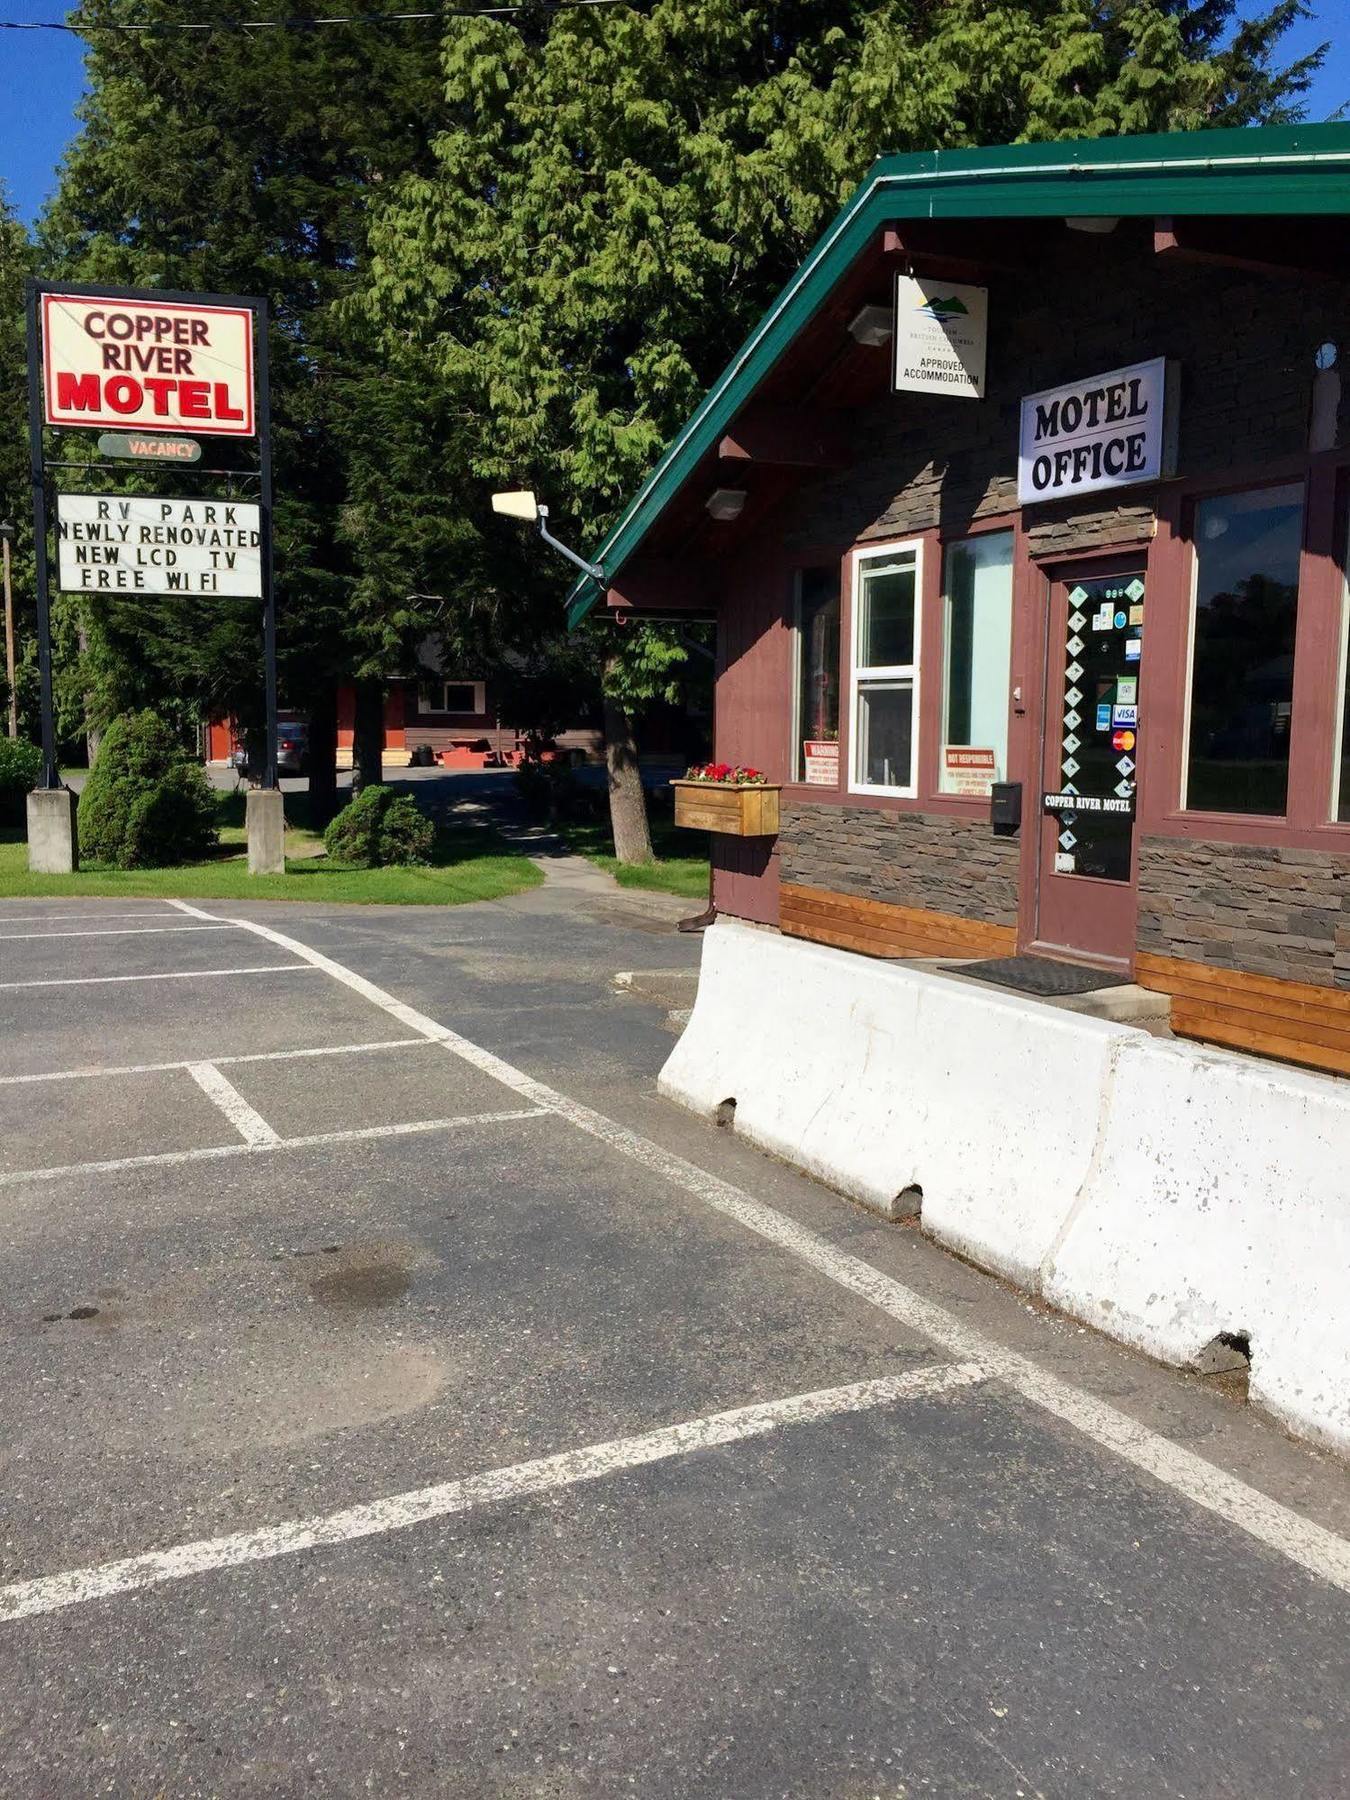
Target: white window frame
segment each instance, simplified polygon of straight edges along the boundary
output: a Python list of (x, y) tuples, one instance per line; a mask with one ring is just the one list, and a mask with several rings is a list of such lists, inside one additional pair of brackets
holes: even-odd
[(1003, 767), (997, 767), (992, 780), (997, 783), (1007, 781), (1011, 742), (1010, 722), (1012, 673), (1012, 641), (1016, 630), (1017, 584), (1017, 540), (1015, 527), (1001, 525), (984, 531), (968, 531), (960, 536), (944, 539), (938, 547), (940, 556), (942, 653), (940, 679), (940, 731), (935, 775), (936, 791), (941, 798), (970, 798), (944, 786), (946, 749), (973, 747), (951, 745), (949, 735), (950, 693), (950, 669), (952, 653), (951, 596), (948, 578), (948, 556), (954, 549), (1006, 535), (1010, 545), (1009, 574), (1009, 660), (1004, 682), (1005, 712), (1003, 731)]
[[(848, 770), (847, 791), (851, 793), (902, 798), (917, 798), (920, 755), (920, 674), (922, 657), (923, 569), (924, 541), (920, 538), (908, 538), (856, 550), (853, 557), (849, 643)], [(861, 595), (865, 570), (879, 563), (898, 562), (907, 568), (911, 558), (914, 571), (914, 633), (913, 661), (909, 665), (859, 666), (858, 657)], [(891, 786), (862, 782), (858, 777), (859, 736), (858, 729), (860, 687), (909, 688), (912, 696), (910, 778), (908, 784)]]
[(466, 718), (485, 715), (485, 683), (454, 678), (440, 677), (434, 685), (438, 686), (440, 700), (444, 702), (446, 689), (450, 686), (468, 687), (473, 690), (473, 706), (471, 711), (449, 710), (443, 705), (427, 706), (423, 689), (434, 684), (421, 681), (417, 682), (417, 711), (419, 716), (434, 716), (452, 718)]

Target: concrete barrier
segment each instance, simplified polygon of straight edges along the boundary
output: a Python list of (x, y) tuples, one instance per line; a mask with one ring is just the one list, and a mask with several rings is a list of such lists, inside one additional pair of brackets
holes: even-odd
[(782, 937), (724, 919), (706, 933), (699, 992), (690, 1022), (659, 1079), (662, 1093), (711, 1117), (733, 1099), (737, 1132), (891, 1218), (919, 1202), (924, 1228), (936, 1238), (1107, 1332), (1173, 1363), (1196, 1364), (1222, 1336), (1251, 1343), (1251, 1394), (1296, 1429), (1350, 1451), (1350, 1084), (1219, 1051), (1152, 1039), (1128, 1026), (1082, 1016), (1006, 992)]

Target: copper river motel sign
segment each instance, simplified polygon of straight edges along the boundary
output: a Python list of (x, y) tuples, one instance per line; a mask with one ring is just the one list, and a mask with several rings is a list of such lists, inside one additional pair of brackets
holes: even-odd
[(1156, 480), (1173, 472), (1175, 464), (1175, 423), (1171, 401), (1178, 385), (1165, 359), (1158, 358), (1022, 398), (1019, 454), (1019, 504), (1067, 498)]
[(126, 427), (143, 432), (184, 432), (200, 435), (247, 437), (255, 435), (252, 316), (250, 309), (165, 300), (43, 293), (42, 312), (44, 419), (50, 426)]

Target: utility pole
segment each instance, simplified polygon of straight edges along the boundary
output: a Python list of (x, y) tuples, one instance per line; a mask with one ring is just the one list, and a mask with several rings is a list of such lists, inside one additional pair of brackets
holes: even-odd
[(8, 690), (8, 736), (15, 740), (18, 735), (17, 697), (15, 686), (16, 673), (11, 560), (11, 549), (16, 530), (11, 522), (0, 523), (0, 566), (3, 589), (5, 640), (5, 661)]

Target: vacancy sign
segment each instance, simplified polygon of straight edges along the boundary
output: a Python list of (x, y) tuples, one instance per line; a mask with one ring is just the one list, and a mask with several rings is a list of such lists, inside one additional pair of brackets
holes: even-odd
[(201, 302), (46, 293), (42, 295), (44, 418), (49, 425), (130, 428), (143, 431), (245, 437), (255, 434), (252, 315), (250, 308), (208, 305)]
[(228, 501), (128, 496), (57, 495), (58, 586), (67, 592), (260, 597), (262, 592), (260, 510), (257, 504)]
[(896, 280), (893, 379), (893, 391), (935, 392), (957, 397), (982, 398), (985, 392), (988, 294), (985, 288), (901, 275)]

